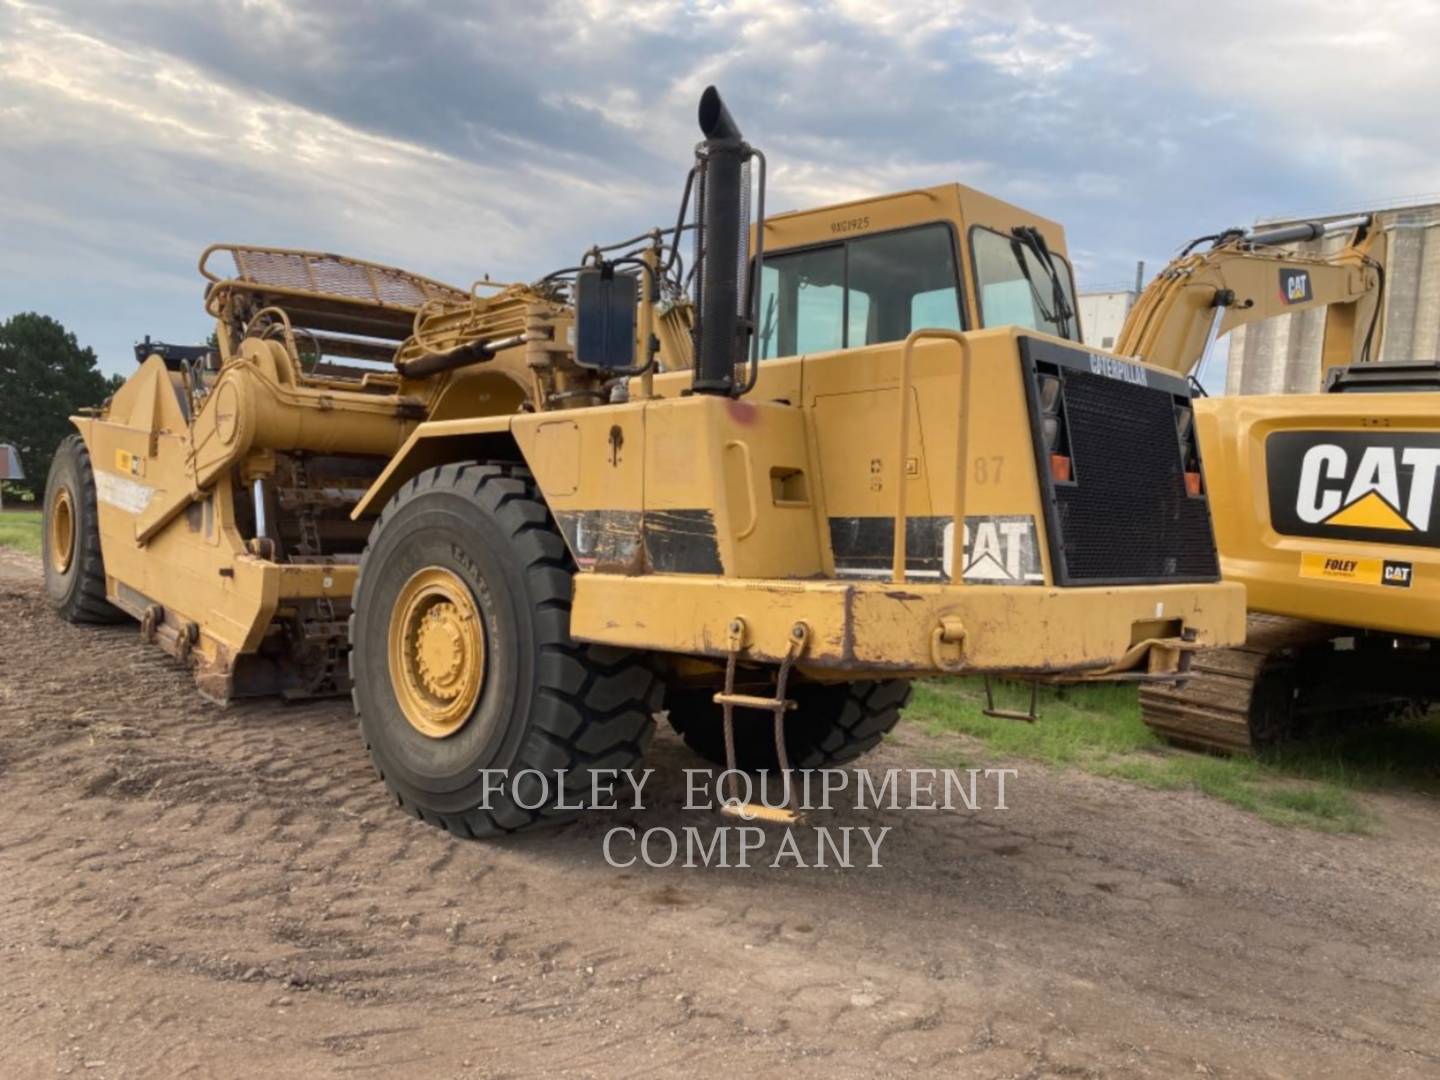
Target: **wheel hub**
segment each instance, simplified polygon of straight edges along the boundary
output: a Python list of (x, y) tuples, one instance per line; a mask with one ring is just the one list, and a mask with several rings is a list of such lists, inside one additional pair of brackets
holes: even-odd
[(416, 635), (415, 651), (418, 670), (428, 691), (437, 698), (452, 699), (460, 688), (460, 676), (464, 665), (466, 648), (464, 617), (453, 603), (440, 602), (430, 609), (422, 619)]
[(49, 536), (49, 545), (52, 565), (58, 573), (65, 573), (69, 568), (74, 556), (75, 546), (75, 516), (72, 498), (68, 488), (60, 487), (55, 493), (50, 515)]
[(468, 586), (453, 572), (433, 566), (415, 573), (400, 591), (392, 611), (388, 636), (391, 681), (399, 704), (410, 725), (429, 738), (445, 738), (462, 729), (473, 711), (483, 688), (486, 659), (485, 632), (476, 602)]

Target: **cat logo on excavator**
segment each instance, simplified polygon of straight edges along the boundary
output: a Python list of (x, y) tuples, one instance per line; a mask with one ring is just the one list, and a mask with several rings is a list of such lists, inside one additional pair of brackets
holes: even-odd
[(1279, 432), (1266, 441), (1272, 521), (1277, 531), (1287, 535), (1364, 539), (1375, 531), (1404, 535), (1404, 542), (1440, 546), (1440, 530), (1432, 528), (1436, 476), (1440, 466), (1440, 436), (1412, 433), (1377, 435), (1333, 432)]
[(1282, 300), (1286, 305), (1309, 302), (1313, 297), (1309, 272), (1303, 269), (1281, 268), (1280, 273), (1280, 288)]

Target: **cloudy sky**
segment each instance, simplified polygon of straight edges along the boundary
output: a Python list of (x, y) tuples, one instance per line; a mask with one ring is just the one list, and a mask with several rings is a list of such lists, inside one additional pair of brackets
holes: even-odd
[(59, 317), (115, 371), (131, 370), (130, 344), (142, 335), (197, 341), (207, 332), (195, 259), (208, 242), (229, 240), (334, 250), (397, 264), (462, 285), (479, 276), (528, 279), (573, 260), (586, 248), (672, 219), (695, 137), (694, 106), (705, 84), (718, 84), (748, 137), (770, 157), (772, 208), (786, 209), (956, 179), (1065, 222), (1082, 289), (1130, 279), (1137, 258), (1157, 267), (1191, 236), (1268, 215), (1338, 210), (1439, 192), (1440, 2), (1369, 0), (1365, 5), (1293, 0), (1082, 4), (1044, 0), (569, 0), (329, 0), (70, 0), (0, 0), (0, 317), (31, 308)]

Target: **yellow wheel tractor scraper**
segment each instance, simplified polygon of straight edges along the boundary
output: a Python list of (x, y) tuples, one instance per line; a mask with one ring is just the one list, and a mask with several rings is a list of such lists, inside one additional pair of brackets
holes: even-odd
[[(351, 692), (373, 764), (403, 808), (461, 835), (489, 835), (563, 817), (597, 770), (636, 765), (660, 710), (700, 754), (744, 767), (840, 765), (871, 749), (895, 723), (913, 677), (966, 672), (1044, 678), (1177, 678), (1195, 649), (1239, 643), (1245, 630), (1243, 589), (1222, 583), (1182, 378), (1080, 346), (1061, 228), (957, 184), (765, 219), (764, 166), (711, 88), (700, 101), (701, 142), (676, 227), (589, 251), (578, 266), (525, 285), (479, 285), (467, 292), (401, 271), (327, 254), (248, 247), (212, 248), (202, 260), (219, 349), (198, 357), (160, 348), (60, 450), (47, 490), (46, 586), (61, 613), (76, 622), (131, 615), (149, 638), (192, 665), (207, 697)], [(563, 790), (538, 798), (529, 772), (564, 773)], [(492, 769), (523, 779), (495, 790)]]

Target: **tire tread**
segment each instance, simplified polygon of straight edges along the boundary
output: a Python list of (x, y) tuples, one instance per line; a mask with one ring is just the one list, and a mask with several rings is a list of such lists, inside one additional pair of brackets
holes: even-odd
[[(130, 617), (108, 601), (104, 562), (98, 528), (98, 495), (89, 452), (82, 436), (76, 433), (66, 437), (57, 449), (51, 471), (53, 477), (56, 468), (62, 467), (66, 458), (73, 458), (80, 490), (72, 493), (76, 502), (74, 510), (77, 520), (77, 550), (74, 555), (79, 585), (56, 608), (61, 617), (72, 623), (107, 625), (125, 621)], [(49, 505), (47, 497), (46, 519), (47, 533)], [(45, 570), (49, 576), (49, 567), (47, 554)]]
[[(565, 613), (565, 620), (537, 619), (536, 688), (526, 730), (510, 768), (512, 775), (526, 769), (565, 770), (567, 777), (604, 762), (606, 767), (627, 768), (639, 764), (665, 690), (660, 678), (642, 654), (577, 642), (568, 635), (574, 565), (528, 468), (513, 463), (467, 462), (442, 466), (417, 475), (391, 499), (374, 525), (359, 564), (354, 609), (362, 607), (367, 565), (379, 534), (408, 503), (433, 490), (460, 491), (485, 506), (493, 518), (502, 525), (522, 565), (538, 612)], [(373, 766), (399, 805), (424, 821), (465, 839), (491, 837), (573, 818), (573, 812), (544, 807), (530, 812), (509, 802), (461, 813), (438, 813), (414, 804), (386, 775), (382, 759), (364, 735), (363, 723), (360, 732)], [(352, 703), (358, 721), (362, 715), (355, 665), (355, 615), (350, 619)], [(602, 710), (587, 705), (592, 696), (608, 705)]]

